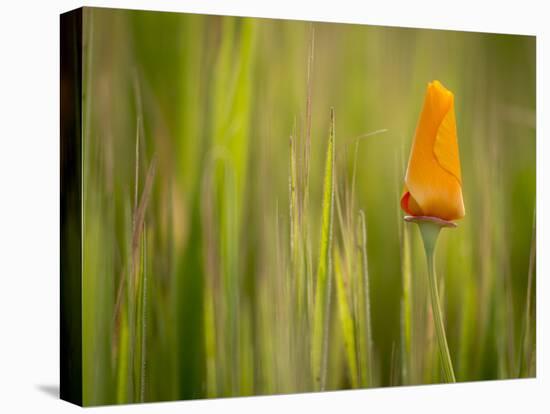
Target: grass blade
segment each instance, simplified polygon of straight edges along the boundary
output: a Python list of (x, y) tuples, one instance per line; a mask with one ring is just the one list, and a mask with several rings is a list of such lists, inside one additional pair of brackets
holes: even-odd
[(402, 224), (402, 282), (403, 284), (401, 318), (402, 340), (401, 350), (402, 368), (402, 380), (404, 384), (411, 384), (412, 374), (412, 279), (411, 275), (412, 271), (410, 237), (408, 227)]
[(368, 263), (366, 246), (367, 242), (366, 223), (364, 211), (360, 209), (359, 216), (359, 241), (358, 246), (360, 250), (361, 258), (361, 276), (359, 279), (360, 292), (359, 297), (359, 330), (358, 328), (361, 368), (362, 386), (374, 386), (373, 363), (374, 363), (373, 354), (373, 344), (372, 335), (370, 293), (368, 269)]
[(140, 306), (141, 310), (139, 316), (139, 321), (138, 325), (141, 329), (140, 337), (141, 347), (140, 351), (141, 357), (140, 368), (140, 391), (139, 389), (140, 402), (145, 402), (146, 361), (147, 352), (146, 351), (147, 342), (146, 344), (147, 332), (147, 290), (147, 232), (144, 224), (143, 235), (143, 244), (142, 248), (143, 254), (143, 261), (141, 295), (141, 301)]
[(317, 272), (315, 295), (312, 348), (312, 369), (314, 386), (316, 390), (324, 390), (326, 381), (326, 372), (328, 348), (328, 338), (330, 299), (330, 283), (332, 240), (332, 231), (334, 199), (334, 167), (335, 153), (334, 149), (335, 135), (334, 109), (331, 108), (331, 119), (329, 139), (326, 157), (322, 210), (322, 219), (319, 260)]
[(520, 344), (520, 356), (518, 377), (526, 377), (535, 376), (534, 368), (535, 366), (534, 362), (535, 348), (535, 337), (533, 333), (532, 321), (535, 320), (533, 313), (533, 302), (532, 298), (534, 286), (534, 278), (536, 255), (536, 211), (533, 217), (533, 224), (530, 250), (528, 274), (528, 281), (526, 297), (525, 313), (525, 317), (522, 340)]
[(346, 352), (347, 361), (350, 372), (350, 379), (353, 388), (357, 388), (359, 384), (358, 370), (355, 345), (356, 343), (354, 322), (347, 297), (346, 286), (342, 269), (341, 258), (341, 253), (335, 250), (334, 257), (334, 274), (336, 283), (337, 301), (343, 337), (344, 345)]

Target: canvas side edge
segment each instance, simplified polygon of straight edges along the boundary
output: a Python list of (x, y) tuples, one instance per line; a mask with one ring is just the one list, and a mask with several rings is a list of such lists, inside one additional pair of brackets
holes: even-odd
[(82, 127), (82, 34), (83, 10), (81, 8), (60, 15), (60, 399), (82, 406), (82, 278), (82, 216), (81, 212), (82, 200)]

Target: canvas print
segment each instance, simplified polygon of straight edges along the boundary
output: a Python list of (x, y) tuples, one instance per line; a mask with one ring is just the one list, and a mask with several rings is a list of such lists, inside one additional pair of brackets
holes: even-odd
[(84, 8), (61, 15), (61, 397), (81, 406), (309, 392), (535, 377), (536, 373), (536, 248), (536, 132), (535, 37), (531, 36), (130, 10)]

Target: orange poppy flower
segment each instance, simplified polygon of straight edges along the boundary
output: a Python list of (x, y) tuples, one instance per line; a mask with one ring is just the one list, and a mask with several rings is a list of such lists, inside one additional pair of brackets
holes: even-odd
[(454, 95), (438, 81), (429, 82), (426, 94), (424, 104), (417, 127), (406, 173), (404, 190), (401, 200), (401, 208), (407, 213), (413, 216), (427, 216), (449, 221), (462, 218), (465, 214), (462, 192), (461, 172), (457, 140), (456, 124), (454, 106)]

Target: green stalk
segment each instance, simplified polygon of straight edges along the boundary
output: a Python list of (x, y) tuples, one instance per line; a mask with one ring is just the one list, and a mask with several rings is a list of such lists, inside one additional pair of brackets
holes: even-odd
[(536, 210), (533, 216), (533, 222), (528, 272), (528, 280), (526, 296), (525, 315), (522, 339), (520, 342), (518, 378), (523, 378), (536, 375), (530, 372), (531, 371), (534, 352), (534, 343), (531, 324), (534, 319), (532, 313), (533, 306), (532, 301), (532, 295), (534, 280), (534, 275), (536, 255)]
[(402, 299), (401, 322), (402, 335), (403, 339), (402, 344), (402, 378), (403, 384), (412, 384), (412, 379), (416, 377), (413, 373), (412, 354), (412, 300), (413, 296), (412, 291), (411, 266), (411, 253), (409, 229), (404, 225), (402, 237), (402, 264), (403, 288)]
[(435, 249), (438, 237), (442, 227), (439, 223), (424, 221), (417, 221), (421, 232), (428, 266), (428, 274), (432, 312), (434, 318), (435, 330), (437, 338), (442, 368), (446, 382), (456, 382), (455, 376), (446, 337), (441, 307), (439, 298), (435, 265)]
[(354, 322), (347, 296), (345, 279), (341, 263), (341, 255), (339, 251), (334, 251), (334, 273), (336, 284), (337, 302), (340, 319), (340, 324), (342, 331), (344, 346), (346, 354), (352, 388), (358, 388), (359, 384), (359, 379), (356, 352), (356, 339)]
[(203, 294), (204, 314), (204, 341), (206, 364), (206, 398), (216, 398), (219, 394), (218, 386), (219, 384), (220, 358), (217, 351), (218, 343), (217, 321), (219, 317), (216, 313), (216, 301), (219, 295), (219, 288), (215, 288), (219, 275), (219, 266), (216, 225), (217, 216), (214, 211), (219, 201), (215, 198), (214, 185), (214, 169), (215, 164), (213, 159), (206, 170), (203, 178), (201, 200), (203, 207), (201, 213), (202, 230), (205, 247), (203, 251), (205, 273)]
[(366, 220), (364, 210), (359, 210), (359, 241), (358, 246), (360, 250), (361, 260), (361, 273), (359, 281), (359, 304), (360, 308), (359, 313), (360, 338), (359, 340), (361, 352), (361, 370), (363, 386), (374, 387), (374, 374), (373, 370), (374, 360), (373, 342), (372, 335), (371, 310), (369, 281), (368, 266)]
[(331, 276), (332, 265), (331, 261), (332, 249), (332, 230), (334, 203), (334, 169), (335, 151), (334, 147), (335, 133), (334, 111), (331, 107), (331, 119), (330, 132), (326, 158), (322, 210), (322, 219), (319, 262), (317, 273), (313, 321), (313, 331), (311, 359), (314, 390), (321, 391), (325, 389), (328, 348), (328, 337), (330, 304)]

